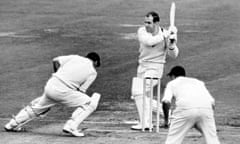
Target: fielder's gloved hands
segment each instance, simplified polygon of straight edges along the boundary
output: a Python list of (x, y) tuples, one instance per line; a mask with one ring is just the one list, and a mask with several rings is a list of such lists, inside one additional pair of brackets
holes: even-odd
[(168, 129), (170, 124), (166, 123), (164, 123), (164, 124), (159, 127), (161, 128)]

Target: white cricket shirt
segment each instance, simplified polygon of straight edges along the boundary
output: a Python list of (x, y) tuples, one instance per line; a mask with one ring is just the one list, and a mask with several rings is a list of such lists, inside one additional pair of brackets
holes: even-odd
[(213, 105), (215, 101), (214, 99), (209, 92), (206, 87), (204, 83), (204, 82), (201, 81), (194, 78), (184, 77), (177, 77), (177, 78), (169, 82), (166, 87), (162, 101), (163, 101), (171, 102), (172, 99), (175, 99), (175, 103), (176, 109), (180, 109), (199, 108), (212, 108), (212, 103)]
[(52, 75), (63, 81), (66, 85), (70, 87), (70, 88), (79, 89), (84, 92), (87, 90), (87, 89), (93, 82), (96, 78), (97, 77), (97, 73), (93, 65), (93, 62), (89, 59), (88, 58), (77, 55), (70, 55), (66, 56), (60, 56), (53, 59), (54, 61), (58, 61), (60, 64), (60, 66), (57, 72)]
[(176, 45), (173, 45), (173, 50), (169, 50), (166, 46), (168, 45), (164, 38), (164, 37), (166, 38), (168, 34), (169, 33), (165, 30), (162, 31), (160, 26), (159, 28), (159, 32), (155, 35), (150, 34), (152, 33), (147, 32), (145, 26), (139, 28), (137, 34), (140, 45), (139, 52), (140, 52), (139, 59), (139, 63), (146, 62), (161, 63), (165, 63), (166, 55), (168, 54), (173, 57), (177, 57), (178, 53), (178, 49)]

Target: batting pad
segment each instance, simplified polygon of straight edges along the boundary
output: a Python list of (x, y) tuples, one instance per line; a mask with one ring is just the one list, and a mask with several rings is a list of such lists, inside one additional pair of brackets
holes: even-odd
[(131, 90), (132, 96), (141, 95), (143, 95), (143, 79), (138, 77), (133, 77), (132, 82), (132, 89)]

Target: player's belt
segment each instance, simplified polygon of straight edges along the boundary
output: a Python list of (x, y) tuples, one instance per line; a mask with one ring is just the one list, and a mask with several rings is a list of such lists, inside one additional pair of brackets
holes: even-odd
[(165, 64), (167, 62), (163, 61), (158, 62), (146, 60), (141, 60), (143, 61), (139, 61), (139, 63), (147, 63), (160, 64)]

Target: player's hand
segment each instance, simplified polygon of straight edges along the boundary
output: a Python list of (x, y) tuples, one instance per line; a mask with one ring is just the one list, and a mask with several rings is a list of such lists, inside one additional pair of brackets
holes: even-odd
[(178, 30), (176, 26), (170, 26), (168, 29), (168, 31), (170, 35), (173, 34), (177, 34)]
[(177, 43), (177, 34), (170, 34), (169, 37), (170, 44)]
[(177, 27), (173, 26), (170, 26), (168, 30), (169, 36), (170, 44), (176, 43), (177, 41), (177, 31), (178, 33)]
[(163, 125), (160, 127), (167, 129), (169, 128), (170, 123), (167, 121), (165, 121)]

